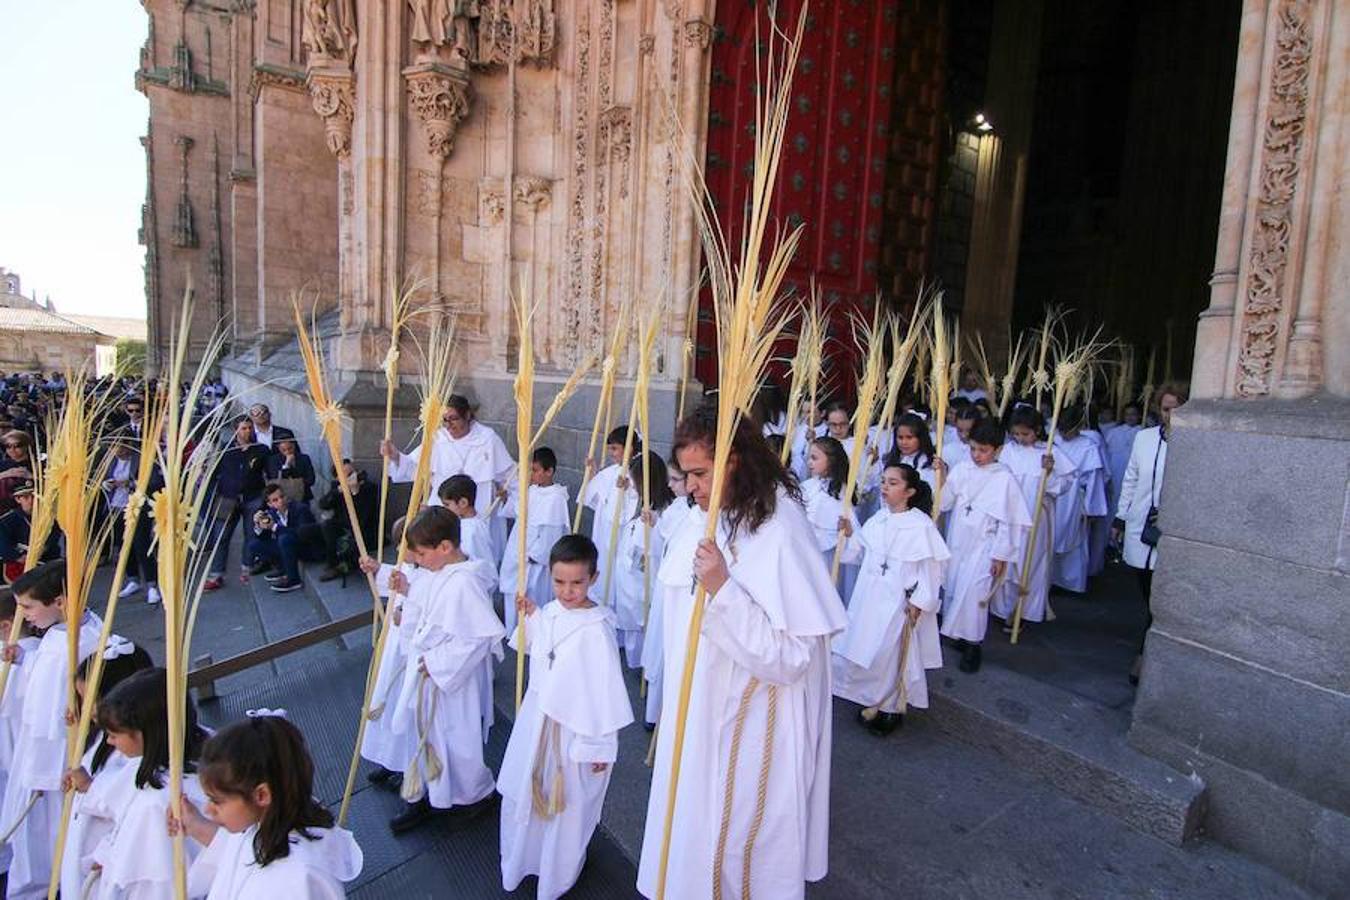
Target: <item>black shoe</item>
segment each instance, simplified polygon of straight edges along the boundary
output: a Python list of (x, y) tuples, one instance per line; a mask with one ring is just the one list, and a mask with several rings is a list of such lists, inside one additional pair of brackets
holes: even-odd
[(643, 726), (644, 730), (649, 733), (654, 732), (656, 727), (656, 723), (652, 722), (648, 722), (644, 721)]
[(982, 659), (982, 652), (981, 645), (977, 643), (967, 643), (965, 647), (959, 667), (962, 672), (971, 673), (977, 672), (980, 667)]
[(282, 580), (270, 583), (272, 592), (283, 593), (296, 591), (303, 588), (303, 583), (299, 581), (291, 581), (283, 576)]
[(380, 785), (387, 785), (392, 779), (396, 777), (399, 773), (381, 766), (375, 766), (377, 767), (367, 774), (367, 779), (371, 784)]
[(412, 804), (407, 804), (403, 813), (389, 820), (389, 829), (395, 834), (403, 833), (417, 827), (435, 816), (437, 812), (426, 796)]
[(256, 576), (265, 574), (273, 571), (274, 567), (272, 563), (266, 562), (258, 562), (248, 568), (248, 572), (250, 576)]
[(323, 570), (319, 577), (319, 582), (329, 582), (342, 577), (343, 573), (335, 568), (329, 567)]
[(878, 736), (885, 736), (903, 725), (903, 714), (879, 712), (875, 718), (866, 724), (870, 732)]
[(446, 813), (450, 826), (453, 830), (458, 830), (467, 826), (497, 806), (499, 799), (499, 795), (495, 791), (476, 803), (453, 807)]
[(265, 581), (270, 584), (274, 584), (287, 579), (285, 573), (279, 571), (275, 571), (264, 576)]

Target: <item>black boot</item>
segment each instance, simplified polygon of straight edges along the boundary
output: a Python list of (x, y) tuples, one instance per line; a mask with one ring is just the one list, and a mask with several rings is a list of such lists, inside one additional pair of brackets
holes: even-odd
[(394, 780), (400, 774), (381, 766), (376, 766), (367, 776), (367, 780), (374, 785), (387, 787), (391, 785)]
[(404, 812), (389, 821), (390, 830), (396, 835), (410, 830), (422, 824), (433, 817), (437, 811), (430, 803), (429, 798), (425, 797), (406, 806)]
[(899, 714), (881, 712), (866, 725), (870, 732), (878, 736), (885, 736), (903, 725), (903, 715)]
[(962, 672), (971, 673), (977, 672), (980, 668), (982, 657), (982, 649), (980, 644), (976, 643), (967, 643), (964, 649), (959, 668)]

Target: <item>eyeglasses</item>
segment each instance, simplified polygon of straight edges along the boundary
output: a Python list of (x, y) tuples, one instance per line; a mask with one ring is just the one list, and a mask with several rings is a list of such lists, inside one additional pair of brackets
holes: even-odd
[(19, 443), (7, 443), (3, 445), (5, 449), (24, 449), (24, 445)]

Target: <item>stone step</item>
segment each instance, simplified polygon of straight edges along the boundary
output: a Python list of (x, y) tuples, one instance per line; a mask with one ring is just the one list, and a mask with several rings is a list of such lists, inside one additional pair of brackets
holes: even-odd
[(1109, 813), (1135, 829), (1178, 846), (1194, 836), (1203, 819), (1206, 787), (1198, 776), (1187, 776), (1131, 748), (1126, 742), (1130, 713), (1110, 708), (1038, 680), (989, 663), (973, 675), (958, 671), (959, 653), (944, 646), (944, 669), (929, 674), (930, 709), (927, 718), (941, 730), (970, 744), (991, 749), (1014, 766), (1042, 777), (1064, 793)]
[[(372, 601), (365, 577), (360, 571), (354, 571), (346, 576), (345, 582), (341, 579), (325, 582), (318, 581), (324, 567), (319, 564), (307, 564), (302, 567), (302, 576), (305, 582), (305, 593), (322, 612), (324, 622), (335, 621), (371, 608)], [(370, 646), (370, 630), (362, 628), (348, 632), (337, 639), (343, 649), (352, 650)]]

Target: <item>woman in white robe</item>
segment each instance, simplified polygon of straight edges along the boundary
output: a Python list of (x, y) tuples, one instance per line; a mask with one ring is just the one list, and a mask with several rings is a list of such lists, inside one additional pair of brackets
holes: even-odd
[[(1028, 510), (1034, 512), (1041, 481), (1045, 475), (1045, 490), (1036, 531), (1036, 545), (1031, 554), (1030, 574), (1027, 578), (1027, 592), (1022, 609), (1022, 622), (1041, 622), (1054, 617), (1048, 602), (1052, 566), (1056, 499), (1076, 484), (1076, 475), (1066, 455), (1053, 453), (1047, 460), (1046, 443), (1039, 439), (1043, 419), (1032, 406), (1015, 407), (1009, 418), (1009, 440), (1000, 452), (998, 462), (1008, 469), (1022, 493)], [(1017, 579), (1007, 579), (991, 604), (991, 612), (1011, 626), (1025, 573), (1021, 568), (1027, 561), (1025, 555), (1019, 562)]]
[[(484, 509), (488, 507), (496, 492), (496, 485), (507, 484), (514, 479), (515, 465), (502, 439), (490, 428), (474, 420), (471, 406), (465, 396), (451, 395), (446, 401), (443, 425), (431, 439), (431, 489), (426, 500), (428, 506), (439, 505), (436, 489), (452, 475), (466, 474), (476, 483), (478, 498), (485, 498)], [(390, 461), (390, 477), (393, 482), (413, 481), (421, 453), (426, 449), (426, 441), (404, 454), (392, 442), (386, 441), (381, 443), (381, 451)], [(499, 514), (488, 519), (494, 547), (501, 547), (505, 540), (505, 519)]]
[(1027, 504), (1010, 472), (996, 460), (1004, 441), (1003, 429), (991, 420), (982, 420), (972, 429), (969, 445), (972, 459), (950, 470), (941, 495), (942, 512), (949, 512), (947, 542), (952, 558), (945, 575), (941, 634), (956, 641), (963, 654), (960, 669), (966, 672), (977, 671), (981, 663), (981, 645), (987, 630), (989, 606), (1006, 581), (1016, 581), (1031, 522)]
[(1080, 431), (1082, 407), (1070, 407), (1062, 412), (1058, 438), (1055, 444), (1056, 456), (1063, 456), (1075, 472), (1075, 484), (1058, 496), (1055, 509), (1053, 585), (1068, 591), (1082, 593), (1086, 591), (1090, 565), (1089, 531), (1091, 518), (1107, 515), (1103, 459), (1098, 443)]
[(629, 476), (636, 492), (641, 498), (644, 477), (650, 479), (651, 510), (639, 512), (633, 517), (621, 522), (619, 541), (612, 572), (614, 604), (619, 641), (629, 668), (641, 668), (646, 622), (650, 614), (650, 599), (655, 590), (653, 560), (659, 562), (661, 557), (659, 518), (674, 498), (669, 488), (666, 468), (660, 457), (648, 451), (630, 459)]
[[(788, 475), (756, 429), (743, 420), (735, 432), (715, 541), (704, 541), (713, 477), (714, 415), (705, 409), (685, 418), (675, 432), (674, 451), (696, 503), (670, 541), (658, 577), (664, 597), (664, 675), (669, 685), (657, 734), (656, 752), (637, 887), (644, 896), (656, 897), (666, 834), (670, 843), (663, 895), (673, 898), (710, 898), (716, 882), (724, 898), (741, 898), (743, 883), (757, 896), (786, 900), (803, 897), (806, 883), (827, 875), (831, 723), (829, 640), (847, 621)], [(707, 593), (685, 724), (681, 771), (669, 833), (665, 825), (688, 634), (700, 581)], [(764, 776), (764, 791), (754, 788)]]
[[(594, 562), (569, 559), (558, 562), (566, 586), (558, 601), (538, 610), (526, 605), (525, 650), (529, 655), (528, 687), (497, 777), (502, 798), (500, 841), (503, 890), (514, 891), (526, 875), (538, 875), (536, 895), (541, 900), (556, 900), (573, 886), (584, 864), (587, 846), (598, 823), (618, 748), (618, 731), (634, 720), (619, 661), (615, 632), (615, 611), (588, 600), (586, 578), (571, 578), (574, 569), (587, 574)], [(585, 538), (572, 537), (590, 554), (597, 552)]]
[(864, 725), (878, 734), (887, 734), (901, 723), (906, 705), (928, 708), (926, 669), (942, 667), (937, 619), (943, 570), (950, 555), (931, 517), (932, 493), (915, 468), (895, 461), (884, 470), (880, 488), (883, 504), (881, 510), (848, 539), (845, 556), (861, 562), (860, 574), (848, 612), (849, 627), (835, 639), (833, 647), (834, 695), (867, 707), (880, 707), (875, 718), (860, 717)]

